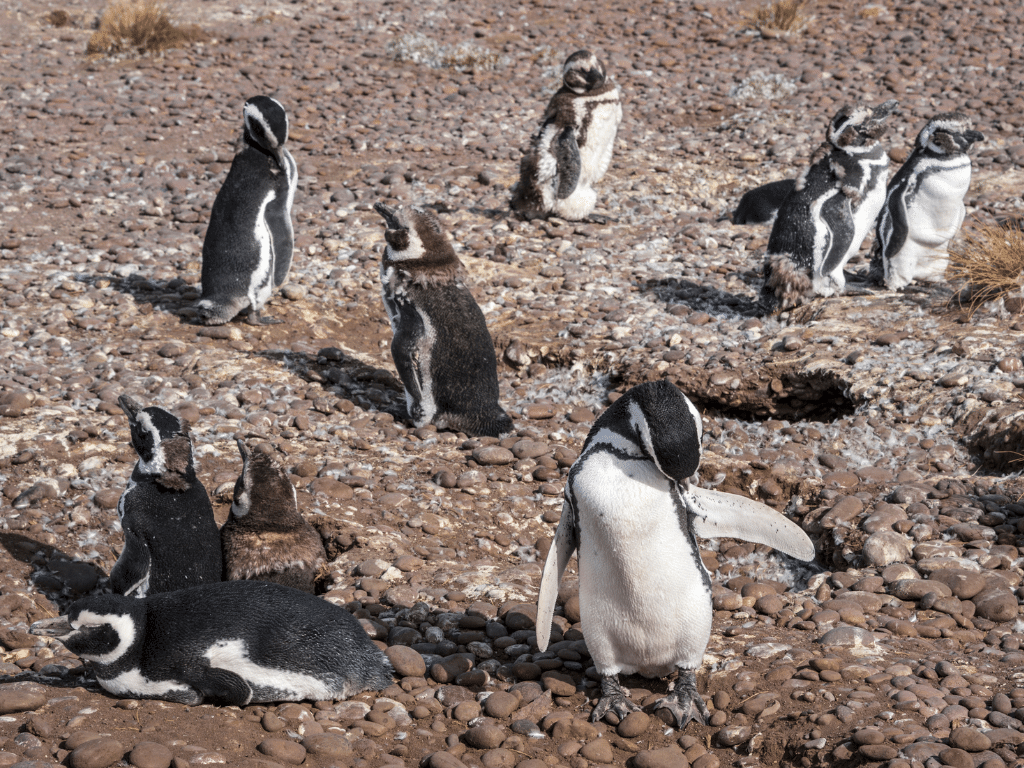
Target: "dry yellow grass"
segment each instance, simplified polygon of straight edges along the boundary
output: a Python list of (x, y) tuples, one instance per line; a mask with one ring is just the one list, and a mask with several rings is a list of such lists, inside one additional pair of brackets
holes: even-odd
[(87, 53), (91, 55), (102, 55), (158, 53), (168, 49), (206, 40), (208, 36), (196, 25), (177, 25), (171, 19), (165, 6), (156, 0), (115, 0), (104, 9), (97, 31), (91, 36), (87, 46)]
[(811, 0), (776, 0), (768, 4), (761, 6), (744, 14), (748, 24), (759, 31), (763, 37), (775, 38), (798, 34), (806, 29), (813, 17), (806, 12), (811, 4)]
[(953, 282), (964, 282), (964, 288), (953, 297), (952, 301), (967, 309), (970, 317), (983, 303), (1020, 294), (1024, 283), (1024, 230), (1017, 221), (1006, 227), (993, 224), (980, 224), (962, 233), (961, 238), (949, 248), (950, 259), (946, 277)]

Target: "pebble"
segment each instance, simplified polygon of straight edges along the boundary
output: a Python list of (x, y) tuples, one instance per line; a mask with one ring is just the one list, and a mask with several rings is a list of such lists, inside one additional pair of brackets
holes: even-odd
[(126, 751), (124, 746), (116, 740), (108, 737), (101, 737), (92, 739), (73, 749), (68, 757), (68, 764), (73, 768), (106, 768), (121, 760)]
[(269, 738), (263, 740), (256, 748), (273, 760), (292, 765), (300, 765), (306, 758), (306, 748), (301, 744), (283, 739)]
[(128, 756), (128, 761), (137, 768), (168, 768), (172, 761), (173, 753), (163, 744), (150, 741), (143, 741), (137, 743), (132, 749)]

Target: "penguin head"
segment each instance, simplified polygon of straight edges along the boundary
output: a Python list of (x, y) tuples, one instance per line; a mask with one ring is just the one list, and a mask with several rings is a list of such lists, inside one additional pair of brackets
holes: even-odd
[(678, 484), (697, 473), (701, 457), (702, 419), (695, 407), (675, 385), (666, 380), (638, 384), (613, 403), (595, 423), (588, 438), (587, 443), (603, 429), (610, 429), (626, 438), (667, 477)]
[(852, 154), (871, 150), (886, 131), (885, 120), (897, 109), (898, 101), (890, 100), (874, 108), (846, 105), (839, 110), (830, 122), (827, 135), (829, 143), (835, 147)]
[(144, 474), (154, 476), (162, 485), (175, 490), (185, 490), (190, 486), (190, 479), (194, 474), (191, 439), (186, 426), (176, 416), (161, 408), (154, 406), (144, 408), (126, 394), (118, 397), (118, 403), (128, 417), (132, 444), (139, 457), (138, 467)]
[(262, 519), (267, 517), (268, 513), (279, 519), (291, 512), (297, 513), (297, 498), (295, 489), (285, 473), (269, 453), (260, 450), (252, 451), (242, 439), (238, 439), (237, 444), (243, 460), (243, 469), (235, 484), (233, 502), (230, 511), (233, 517), (240, 518), (248, 516), (252, 519)]
[(461, 264), (434, 211), (424, 207), (412, 207), (395, 209), (380, 202), (374, 204), (374, 210), (384, 218), (386, 226), (384, 260), (385, 267), (399, 264), (402, 270), (419, 275), (431, 275), (439, 279), (453, 277), (461, 268)]
[(971, 120), (962, 113), (955, 112), (941, 114), (930, 120), (917, 137), (917, 147), (922, 150), (928, 149), (935, 153), (943, 155), (955, 155), (967, 152), (973, 143), (984, 140), (984, 135), (977, 131), (973, 130)]
[(70, 651), (82, 658), (98, 664), (111, 665), (122, 659), (142, 637), (145, 625), (145, 606), (142, 600), (114, 594), (87, 597), (77, 601), (71, 605), (66, 616), (38, 621), (31, 625), (30, 632), (35, 635), (55, 637)]
[(287, 115), (282, 105), (276, 99), (266, 96), (255, 96), (246, 101), (243, 108), (244, 133), (246, 140), (276, 155), (287, 141), (289, 125)]
[(582, 94), (604, 84), (606, 77), (604, 68), (600, 61), (590, 51), (581, 50), (569, 55), (563, 66), (563, 85), (578, 94)]

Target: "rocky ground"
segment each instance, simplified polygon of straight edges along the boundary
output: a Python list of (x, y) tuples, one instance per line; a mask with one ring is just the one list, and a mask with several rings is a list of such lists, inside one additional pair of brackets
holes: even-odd
[[(746, 187), (797, 173), (841, 103), (901, 100), (887, 142), (898, 161), (928, 117), (960, 107), (988, 137), (977, 149), (968, 215), (985, 222), (1020, 214), (1024, 172), (1024, 15), (1018, 2), (816, 3), (809, 28), (795, 37), (762, 36), (747, 27), (739, 1), (621, 3), (544, 0), (511, 6), (495, 2), (282, 3), (181, 0), (174, 12), (210, 33), (208, 42), (155, 57), (89, 60), (84, 53), (101, 1), (13, 0), (0, 9), (0, 302), (0, 478), (4, 519), (0, 539), (0, 672), (44, 674), (65, 685), (0, 684), (0, 766), (104, 768), (123, 759), (137, 768), (217, 764), (540, 768), (546, 766), (890, 765), (994, 768), (1024, 764), (1023, 568), (1022, 320), (995, 304), (971, 314), (950, 303), (950, 287), (818, 301), (775, 319), (752, 316), (767, 230), (721, 221)], [(235, 436), (266, 443), (293, 476), (302, 510), (321, 533), (333, 559), (326, 598), (352, 609), (396, 664), (395, 685), (351, 700), (237, 708), (117, 700), (99, 691), (74, 656), (25, 630), (103, 583), (122, 545), (115, 507), (135, 461), (117, 395), (172, 409), (191, 422), (202, 476), (222, 523), (240, 466)], [(569, 573), (551, 649), (536, 653), (533, 606), (566, 475), (596, 414), (630, 385), (659, 376), (676, 381), (705, 414), (704, 484), (761, 499), (795, 518), (814, 539), (820, 556), (810, 569), (743, 542), (705, 541), (701, 555), (715, 578), (715, 626), (699, 682), (713, 716), (678, 733), (647, 712), (613, 724), (588, 722), (595, 685)], [(383, 231), (374, 201), (435, 205), (465, 262), (498, 348), (502, 398), (518, 429), (502, 441), (406, 427), (387, 413), (401, 402), (376, 276)], [(290, 282), (267, 309), (282, 325), (205, 328), (192, 323), (208, 211), (231, 160), (244, 99), (272, 93), (289, 109), (300, 178), (295, 204), (297, 248)], [(581, 46), (596, 50), (624, 91), (625, 117), (599, 206), (609, 225), (514, 221), (505, 210), (521, 150), (557, 83), (561, 60)], [(637, 703), (664, 696), (667, 681), (626, 678)]]

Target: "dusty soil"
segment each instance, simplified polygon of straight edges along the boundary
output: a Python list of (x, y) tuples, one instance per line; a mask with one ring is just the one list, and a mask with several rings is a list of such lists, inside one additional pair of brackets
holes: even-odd
[[(1017, 2), (816, 4), (805, 32), (769, 38), (748, 29), (740, 2), (566, 3), (245, 3), (181, 0), (174, 13), (209, 32), (209, 42), (155, 56), (87, 59), (85, 47), (102, 4), (19, 0), (0, 8), (0, 153), (0, 479), (4, 517), (0, 540), (0, 673), (38, 675), (0, 686), (0, 765), (164, 768), (206, 764), (384, 766), (777, 765), (999, 766), (1024, 764), (1024, 659), (1020, 610), (1024, 521), (1019, 463), (1024, 320), (993, 303), (970, 316), (950, 302), (953, 287), (820, 300), (775, 319), (752, 316), (767, 229), (721, 221), (747, 187), (797, 173), (841, 103), (901, 100), (887, 140), (894, 161), (906, 156), (916, 131), (935, 113), (963, 108), (987, 138), (977, 149), (968, 213), (982, 222), (1020, 215), (1024, 170), (1024, 18)], [(396, 685), (352, 700), (240, 708), (120, 701), (101, 692), (63, 647), (26, 634), (28, 624), (103, 586), (122, 544), (115, 507), (135, 460), (116, 397), (124, 392), (190, 420), (202, 477), (223, 523), (240, 466), (235, 436), (264, 441), (293, 476), (302, 511), (321, 533), (333, 560), (326, 598), (352, 609), (397, 663)], [(587, 722), (596, 686), (568, 576), (552, 649), (536, 653), (533, 603), (567, 473), (594, 418), (617, 392), (656, 376), (673, 379), (703, 410), (706, 432), (702, 482), (761, 499), (794, 517), (815, 540), (820, 556), (808, 569), (742, 542), (707, 541), (701, 555), (715, 578), (715, 628), (699, 680), (713, 718), (677, 733), (652, 713), (613, 724)], [(490, 440), (405, 426), (389, 415), (401, 402), (376, 275), (383, 230), (371, 204), (434, 204), (465, 262), (499, 351), (502, 397), (518, 432), (483, 454)], [(245, 98), (273, 94), (288, 108), (300, 181), (295, 203), (297, 246), (290, 282), (266, 309), (281, 325), (204, 328), (192, 323), (206, 220), (233, 153)], [(557, 83), (561, 61), (581, 46), (597, 51), (623, 90), (626, 114), (597, 208), (611, 223), (515, 222), (506, 213), (521, 150)], [(664, 695), (666, 680), (626, 679), (638, 703)]]

